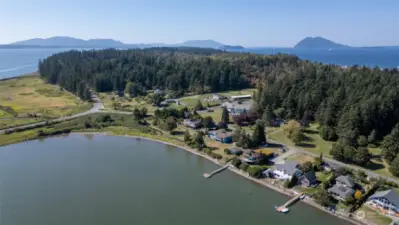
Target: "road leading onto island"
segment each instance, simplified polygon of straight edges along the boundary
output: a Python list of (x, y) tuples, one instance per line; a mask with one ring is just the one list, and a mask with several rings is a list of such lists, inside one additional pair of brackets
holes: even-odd
[(228, 170), (209, 179), (202, 177), (203, 173), (215, 170), (218, 166), (202, 158), (180, 149), (154, 142), (125, 137), (71, 135), (66, 137), (56, 137), (10, 145), (0, 148), (0, 189), (1, 209), (0, 224), (59, 225), (81, 224), (88, 225), (126, 225), (130, 224), (151, 225), (155, 224), (192, 225), (240, 225), (245, 224), (258, 225), (271, 224), (322, 225), (347, 225), (347, 222), (299, 202), (291, 208), (291, 212), (287, 214), (278, 214), (273, 206), (281, 204), (290, 198), (243, 178)]

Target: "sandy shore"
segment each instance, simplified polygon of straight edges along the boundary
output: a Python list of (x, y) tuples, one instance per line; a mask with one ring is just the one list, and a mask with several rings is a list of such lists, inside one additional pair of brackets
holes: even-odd
[[(139, 136), (129, 135), (115, 135), (111, 133), (103, 132), (78, 132), (73, 134), (90, 135), (118, 136), (145, 140), (152, 141), (160, 143), (182, 149), (196, 155), (204, 158), (220, 166), (225, 165), (213, 158), (205, 154), (194, 149), (189, 148), (184, 146), (180, 146), (172, 143), (151, 138)], [(274, 185), (262, 180), (251, 177), (246, 173), (236, 168), (229, 167), (229, 170), (240, 176), (241, 176), (251, 181), (280, 193), (291, 197), (295, 195), (294, 191), (280, 188)], [(335, 214), (331, 214), (328, 210), (314, 202), (313, 200), (307, 198), (307, 199), (301, 201), (311, 206), (321, 210), (333, 216), (337, 217), (353, 224), (359, 225), (363, 225), (367, 224), (351, 218)]]

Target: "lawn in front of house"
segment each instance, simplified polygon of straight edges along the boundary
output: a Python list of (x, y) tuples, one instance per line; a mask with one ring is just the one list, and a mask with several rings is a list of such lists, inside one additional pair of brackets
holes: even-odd
[(213, 109), (211, 112), (207, 111), (198, 112), (200, 116), (204, 118), (209, 116), (212, 117), (213, 121), (216, 123), (220, 122), (221, 121), (222, 113), (223, 109), (221, 108), (215, 108), (217, 109)]
[[(307, 151), (317, 154), (323, 153), (324, 156), (330, 156), (330, 151), (334, 142), (326, 141), (321, 138), (318, 132), (318, 125), (316, 124), (312, 124), (307, 128), (305, 129), (304, 134), (306, 135), (307, 139), (304, 143), (299, 146), (298, 147)], [(268, 134), (269, 138), (286, 145), (292, 146), (296, 146), (295, 145), (287, 136), (284, 132), (283, 128), (281, 127)]]
[(12, 79), (0, 81), (0, 128), (7, 127), (35, 122), (52, 118), (56, 118), (70, 115), (89, 110), (91, 107), (91, 103), (84, 102), (74, 95), (66, 91), (61, 87), (47, 83), (37, 75), (33, 75), (31, 76), (24, 76)]
[(318, 181), (323, 182), (329, 181), (330, 179), (333, 175), (333, 173), (332, 172), (328, 172), (322, 171), (320, 172), (316, 172), (316, 176)]
[(297, 154), (289, 155), (291, 156), (287, 157), (287, 160), (293, 160), (300, 164), (307, 162), (312, 162), (314, 161), (314, 157), (307, 155), (299, 153), (295, 153)]
[(380, 225), (388, 225), (392, 223), (392, 219), (386, 216), (382, 215), (378, 212), (366, 206), (362, 206), (361, 208), (357, 210), (357, 214), (359, 211), (363, 211), (364, 212), (366, 217), (365, 218), (366, 220), (374, 223)]

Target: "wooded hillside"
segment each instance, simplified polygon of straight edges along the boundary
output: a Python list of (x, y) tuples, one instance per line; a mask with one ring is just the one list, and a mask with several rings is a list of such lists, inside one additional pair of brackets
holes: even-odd
[(279, 117), (318, 122), (322, 125), (325, 139), (341, 139), (345, 144), (357, 147), (357, 139), (362, 135), (372, 141), (385, 137), (399, 121), (399, 74), (396, 69), (388, 70), (373, 69), (362, 67), (342, 68), (338, 66), (320, 64), (302, 60), (290, 55), (276, 55), (272, 56), (251, 54), (231, 53), (208, 49), (184, 48), (153, 48), (149, 49), (125, 50), (71, 51), (54, 55), (42, 61), (39, 66), (41, 75), (51, 83), (58, 84), (85, 99), (89, 98), (87, 88), (91, 87), (100, 92), (120, 90), (129, 92), (132, 96), (145, 95), (147, 90), (158, 88), (164, 89), (173, 97), (191, 93), (216, 92), (258, 86), (255, 109), (261, 116), (266, 106), (279, 112)]

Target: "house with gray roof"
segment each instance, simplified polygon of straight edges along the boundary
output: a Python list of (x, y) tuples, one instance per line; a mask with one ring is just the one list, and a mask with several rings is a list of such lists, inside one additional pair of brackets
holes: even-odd
[(296, 161), (290, 160), (285, 162), (281, 164), (276, 164), (273, 173), (276, 178), (283, 180), (290, 180), (294, 175), (298, 177), (299, 178), (302, 174), (301, 170), (299, 169), (299, 165)]
[(303, 175), (299, 177), (298, 184), (299, 182), (302, 186), (307, 187), (313, 186), (317, 185), (317, 181), (316, 174), (314, 170), (312, 170), (308, 172), (303, 174)]
[(371, 196), (369, 198), (365, 204), (385, 215), (399, 217), (399, 197), (398, 193), (394, 190), (393, 189), (391, 190), (381, 191), (377, 192)]
[(350, 175), (342, 176), (343, 175), (336, 177), (336, 183), (341, 186), (349, 187), (350, 188), (354, 188), (356, 184), (352, 177)]
[(345, 175), (347, 176), (340, 175), (342, 176), (338, 176), (335, 180), (336, 181), (335, 185), (327, 190), (332, 196), (338, 200), (344, 200), (351, 196), (355, 193), (355, 189), (356, 184), (352, 177), (349, 175)]
[(184, 125), (188, 127), (190, 127), (194, 129), (199, 128), (202, 126), (202, 121), (198, 119), (185, 119), (183, 122)]
[(344, 200), (352, 196), (356, 192), (351, 188), (339, 185), (334, 185), (334, 186), (330, 188), (327, 190), (335, 199), (340, 200)]
[(226, 108), (232, 116), (233, 115), (240, 115), (249, 112), (249, 111), (253, 104), (253, 100), (246, 100), (248, 101), (238, 102), (226, 102), (222, 104), (223, 107), (227, 107)]

